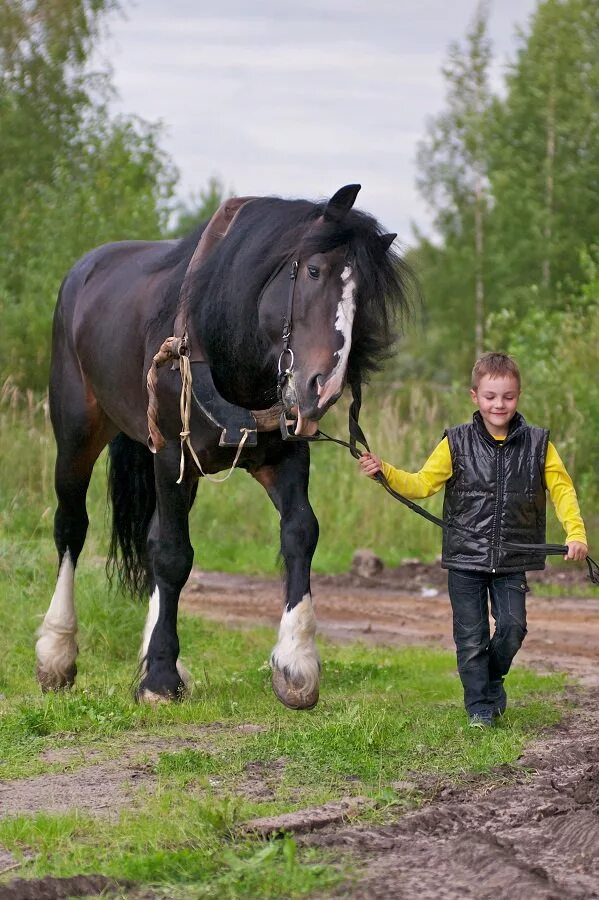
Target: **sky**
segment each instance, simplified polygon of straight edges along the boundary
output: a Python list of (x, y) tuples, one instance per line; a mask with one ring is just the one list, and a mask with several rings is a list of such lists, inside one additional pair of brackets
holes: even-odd
[[(362, 184), (356, 205), (376, 216), (387, 231), (396, 231), (402, 244), (414, 243), (412, 223), (427, 234), (433, 234), (431, 214), (416, 190), (416, 152), (429, 120), (444, 108), (445, 86), (441, 70), (451, 41), (462, 41), (476, 9), (476, 0), (282, 0), (138, 0), (126, 3), (125, 14), (112, 14), (98, 56), (101, 63), (111, 67), (117, 95), (112, 108), (163, 125), (162, 145), (181, 173), (176, 193), (184, 200), (206, 186), (211, 176), (219, 178), (227, 193), (324, 199), (346, 183)], [(500, 92), (504, 74), (517, 49), (516, 28), (526, 26), (537, 0), (494, 0), (491, 5), (490, 34), (494, 50), (491, 86)]]

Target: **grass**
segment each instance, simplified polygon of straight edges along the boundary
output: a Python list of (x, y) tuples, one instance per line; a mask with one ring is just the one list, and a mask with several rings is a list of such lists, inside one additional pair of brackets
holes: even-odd
[[(281, 812), (349, 795), (369, 795), (381, 810), (397, 812), (421, 801), (418, 795), (392, 785), (424, 774), (459, 779), (464, 772), (485, 772), (516, 759), (529, 737), (560, 718), (556, 703), (565, 681), (558, 675), (543, 677), (518, 669), (510, 677), (510, 710), (500, 727), (483, 734), (466, 728), (453, 654), (413, 648), (402, 650), (320, 644), (324, 663), (322, 699), (315, 711), (299, 714), (282, 708), (271, 694), (267, 661), (275, 637), (270, 629), (232, 630), (192, 617), (181, 617), (182, 656), (198, 680), (194, 696), (185, 703), (151, 708), (133, 704), (130, 686), (146, 609), (107, 591), (101, 564), (89, 558), (77, 577), (80, 642), (79, 673), (76, 687), (67, 694), (41, 696), (33, 680), (33, 636), (52, 589), (55, 566), (50, 541), (44, 538), (22, 558), (19, 543), (4, 546), (4, 592), (0, 609), (0, 657), (3, 661), (0, 689), (0, 776), (3, 780), (69, 771), (133, 753), (154, 772), (156, 789), (139, 788), (131, 795), (131, 806), (113, 820), (81, 813), (18, 815), (0, 819), (0, 844), (21, 859), (20, 877), (98, 873), (158, 886), (169, 897), (280, 897), (321, 896), (352, 872), (351, 862), (297, 846), (291, 837), (264, 842), (241, 837), (235, 825), (254, 816)], [(268, 800), (254, 799), (243, 790), (250, 768), (258, 763), (268, 772), (282, 766)], [(147, 748), (158, 738), (180, 740), (148, 764)], [(261, 730), (239, 729), (248, 722)], [(62, 762), (55, 753), (69, 750)]]
[[(353, 872), (351, 862), (297, 846), (293, 839), (262, 841), (241, 837), (236, 824), (254, 816), (285, 811), (349, 795), (367, 795), (376, 803), (375, 817), (395, 814), (421, 801), (422, 795), (396, 786), (419, 775), (458, 779), (466, 772), (490, 773), (495, 766), (513, 762), (531, 736), (558, 719), (563, 679), (515, 669), (509, 679), (510, 709), (499, 727), (486, 734), (466, 728), (453, 654), (426, 650), (320, 645), (324, 664), (321, 702), (314, 711), (299, 714), (283, 709), (271, 694), (267, 661), (275, 637), (270, 629), (232, 630), (195, 618), (181, 617), (181, 655), (197, 679), (195, 693), (186, 703), (152, 708), (134, 705), (131, 689), (146, 608), (109, 592), (103, 572), (105, 483), (102, 465), (97, 466), (89, 494), (90, 533), (77, 574), (80, 658), (77, 685), (69, 694), (41, 696), (34, 683), (33, 638), (54, 587), (56, 561), (51, 536), (53, 443), (43, 403), (8, 392), (0, 409), (0, 656), (0, 778), (4, 780), (68, 771), (133, 753), (152, 771), (156, 791), (133, 790), (130, 807), (114, 818), (93, 817), (84, 813), (15, 815), (0, 819), (0, 844), (19, 858), (22, 867), (2, 878), (97, 873), (157, 885), (166, 897), (283, 897), (322, 896)], [(435, 557), (440, 537), (430, 526), (397, 509), (377, 487), (357, 476), (354, 461), (334, 446), (313, 448), (312, 499), (322, 527), (316, 570), (345, 571), (356, 546), (371, 546), (391, 565), (405, 556)], [(245, 475), (238, 472), (226, 488), (202, 484), (192, 523), (197, 565), (243, 572), (272, 572), (277, 568), (278, 524), (265, 494)], [(383, 406), (379, 423), (364, 419), (382, 453), (415, 466), (439, 436), (442, 412), (414, 393), (409, 410)], [(267, 799), (253, 798), (243, 786), (256, 763), (279, 774)], [(156, 758), (143, 751), (159, 738), (174, 742)], [(334, 434), (343, 432), (341, 415), (329, 425)], [(406, 421), (420, 420), (420, 432), (412, 434)], [(239, 729), (248, 722), (260, 730)]]

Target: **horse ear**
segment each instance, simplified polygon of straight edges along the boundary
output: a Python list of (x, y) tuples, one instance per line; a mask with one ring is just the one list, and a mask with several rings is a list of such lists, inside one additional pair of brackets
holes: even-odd
[(397, 233), (389, 233), (387, 234), (381, 235), (379, 239), (386, 252), (390, 248), (393, 242), (397, 236)]
[(361, 188), (360, 184), (351, 184), (343, 187), (337, 191), (329, 201), (322, 217), (326, 220), (337, 222), (341, 222), (352, 207)]

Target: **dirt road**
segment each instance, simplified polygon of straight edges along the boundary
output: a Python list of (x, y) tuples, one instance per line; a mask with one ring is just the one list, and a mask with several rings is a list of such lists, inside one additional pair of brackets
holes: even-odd
[[(529, 632), (518, 662), (544, 670), (557, 669), (575, 675), (581, 686), (572, 690), (573, 707), (560, 724), (531, 745), (515, 766), (505, 768), (493, 778), (473, 779), (465, 786), (439, 785), (432, 800), (413, 812), (401, 815), (389, 826), (332, 825), (298, 838), (301, 842), (350, 855), (358, 871), (357, 880), (343, 886), (337, 895), (365, 900), (388, 898), (408, 900), (492, 900), (585, 900), (599, 897), (599, 599), (547, 599), (540, 596), (544, 575), (530, 578)], [(452, 649), (449, 604), (441, 569), (416, 564), (372, 578), (315, 576), (313, 586), (320, 632), (335, 640), (358, 640), (396, 645), (429, 644)], [(277, 625), (281, 608), (280, 579), (254, 579), (194, 572), (183, 603), (185, 610), (233, 624), (259, 623)]]

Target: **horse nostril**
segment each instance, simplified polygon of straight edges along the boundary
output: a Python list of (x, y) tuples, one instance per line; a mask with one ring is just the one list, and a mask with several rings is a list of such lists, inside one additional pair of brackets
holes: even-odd
[(319, 373), (313, 376), (309, 381), (309, 389), (316, 391), (317, 395), (319, 396), (326, 381), (326, 377)]

